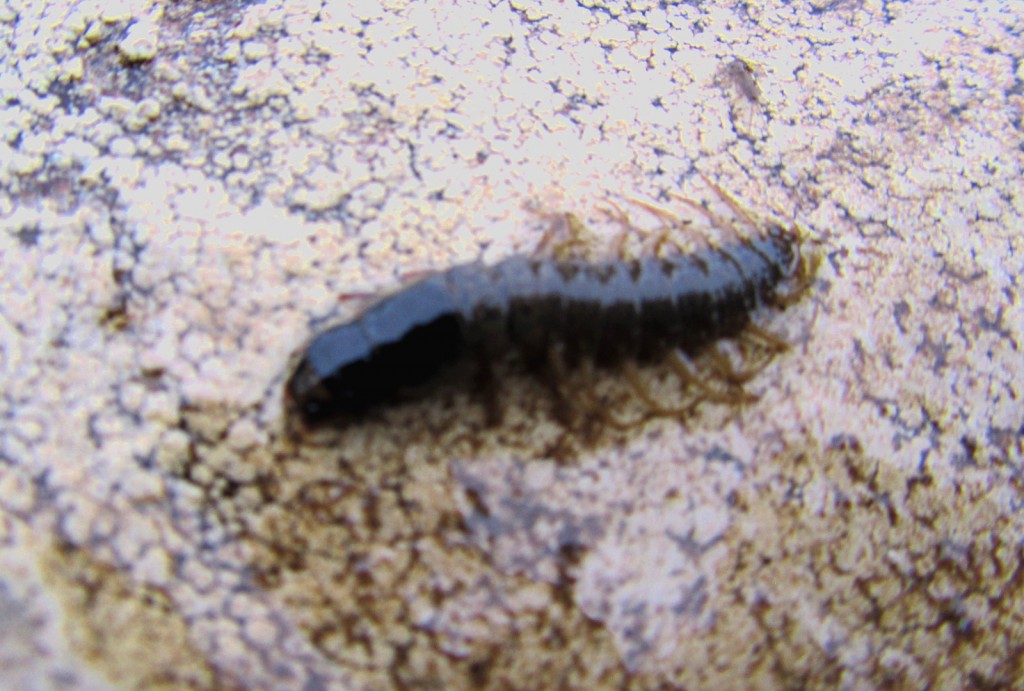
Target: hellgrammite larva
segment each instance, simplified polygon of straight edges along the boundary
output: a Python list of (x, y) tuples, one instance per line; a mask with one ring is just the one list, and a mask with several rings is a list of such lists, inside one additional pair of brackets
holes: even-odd
[[(471, 361), (475, 381), (489, 387), (488, 414), (493, 420), (494, 407), (491, 363), (511, 353), (557, 381), (568, 368), (579, 365), (605, 367), (624, 364), (630, 382), (654, 414), (685, 414), (702, 400), (740, 400), (745, 392), (734, 390), (757, 372), (737, 372), (720, 352), (712, 361), (731, 387), (725, 393), (703, 384), (688, 358), (720, 340), (748, 333), (771, 350), (784, 348), (782, 341), (750, 325), (752, 313), (763, 305), (785, 306), (806, 288), (814, 266), (802, 255), (802, 230), (770, 221), (759, 233), (677, 256), (594, 262), (513, 256), (491, 266), (473, 262), (427, 276), (374, 303), (353, 320), (327, 329), (311, 339), (286, 387), (290, 403), (306, 426), (337, 420), (358, 420), (381, 407), (421, 397), (431, 382), (460, 362)], [(677, 376), (699, 392), (686, 408), (663, 408), (641, 387), (632, 363), (668, 354)], [(731, 208), (752, 223), (757, 221), (725, 191), (709, 182)], [(723, 220), (698, 203), (677, 197), (715, 222)], [(782, 289), (786, 283), (797, 284), (787, 295)], [(652, 205), (643, 205), (656, 213), (667, 213)], [(619, 222), (629, 222), (620, 210)]]

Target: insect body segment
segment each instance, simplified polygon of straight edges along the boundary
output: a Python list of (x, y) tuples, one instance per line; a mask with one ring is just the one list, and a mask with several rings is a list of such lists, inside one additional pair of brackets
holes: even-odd
[[(354, 320), (326, 330), (312, 340), (287, 386), (289, 395), (306, 425), (337, 418), (358, 418), (378, 407), (415, 397), (430, 382), (461, 361), (487, 368), (492, 360), (512, 353), (532, 368), (548, 371), (582, 363), (606, 366), (661, 356), (674, 348), (693, 355), (719, 339), (737, 335), (749, 322), (751, 312), (764, 303), (772, 303), (780, 284), (798, 275), (802, 266), (797, 232), (773, 225), (764, 234), (670, 258), (651, 257), (600, 262), (563, 261), (514, 256), (495, 265), (466, 264), (427, 277), (375, 303)], [(686, 380), (685, 364), (674, 365)]]

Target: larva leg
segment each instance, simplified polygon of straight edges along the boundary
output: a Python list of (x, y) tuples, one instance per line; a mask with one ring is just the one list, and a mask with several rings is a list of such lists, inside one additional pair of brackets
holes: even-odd
[[(630, 430), (643, 423), (645, 419), (641, 417), (636, 420), (629, 421), (617, 417), (612, 413), (607, 405), (602, 404), (592, 385), (586, 393), (589, 412), (597, 415), (606, 426), (619, 431), (625, 431)], [(584, 361), (583, 368), (584, 378), (589, 382), (595, 381), (594, 362), (588, 359)]]
[(727, 228), (733, 231), (734, 234), (739, 235), (731, 222), (720, 216), (696, 201), (673, 192), (668, 193), (674, 199), (698, 212), (707, 219), (716, 228)]
[[(679, 232), (692, 224), (689, 220), (681, 218), (667, 209), (652, 203), (633, 197), (627, 199), (635, 205), (639, 206), (659, 219), (664, 224), (655, 233), (656, 238), (653, 250), (653, 255), (660, 255), (663, 247), (670, 244), (674, 246), (679, 253), (690, 254), (694, 248), (683, 245), (680, 241)], [(694, 238), (700, 246), (705, 248), (710, 246), (705, 235), (693, 233), (687, 234)]]
[[(574, 429), (582, 411), (584, 417), (597, 413), (605, 424), (617, 429), (626, 429), (625, 425), (614, 418), (607, 408), (598, 404), (592, 391), (570, 392), (566, 385), (570, 377), (562, 357), (556, 346), (550, 346), (547, 352), (547, 366), (549, 383), (555, 396), (555, 417), (565, 428)], [(584, 361), (582, 368), (587, 381), (592, 381), (593, 367), (589, 361)]]
[(600, 209), (615, 222), (620, 228), (620, 232), (616, 244), (616, 252), (618, 257), (625, 257), (627, 240), (636, 230), (627, 213), (618, 205), (613, 201), (606, 198), (604, 201), (608, 208)]
[[(693, 209), (704, 216), (717, 228), (729, 229), (736, 238), (749, 246), (753, 247), (749, 240), (738, 228), (736, 223), (716, 213), (704, 205), (684, 196), (674, 193), (669, 194), (673, 198)], [(747, 222), (755, 231), (760, 228), (759, 219), (729, 193), (702, 173), (697, 171), (701, 178), (726, 204), (737, 217)]]
[(752, 364), (748, 364), (742, 369), (737, 369), (728, 356), (716, 348), (712, 348), (709, 352), (709, 360), (717, 376), (729, 382), (730, 388), (737, 401), (752, 402), (758, 398), (743, 389), (743, 385), (758, 375), (771, 360), (770, 356)]
[(743, 385), (761, 373), (779, 353), (789, 349), (790, 345), (779, 337), (755, 325), (748, 325), (746, 329), (735, 341), (742, 354), (742, 367), (737, 367), (729, 357), (716, 347), (709, 350), (709, 361), (718, 376), (729, 382), (752, 400), (757, 399), (741, 389)]
[[(701, 213), (717, 226), (729, 228), (738, 240), (762, 258), (766, 264), (772, 265), (773, 259), (766, 255), (750, 237), (739, 231), (735, 224), (725, 219), (697, 202), (674, 193), (670, 193), (672, 197)], [(727, 191), (709, 179), (702, 173), (698, 172), (704, 182), (715, 191), (737, 217), (745, 221), (757, 232), (765, 223)], [(802, 256), (798, 256), (796, 274), (798, 285), (791, 291), (784, 294), (780, 293), (776, 296), (776, 302), (781, 308), (800, 299), (809, 282), (808, 277), (813, 275), (818, 263), (809, 262)], [(800, 238), (802, 234), (798, 227), (792, 226), (787, 231), (796, 238)], [(742, 266), (727, 252), (722, 253), (728, 259), (743, 273)]]
[(647, 201), (634, 197), (628, 197), (627, 200), (631, 203), (636, 205), (642, 208), (661, 220), (667, 225), (676, 227), (688, 224), (688, 222), (665, 208)]
[[(590, 247), (594, 238), (594, 233), (574, 214), (568, 212), (548, 215), (550, 223), (534, 252), (535, 256), (549, 255), (560, 261), (565, 261), (573, 259), (587, 259), (590, 252)], [(556, 236), (563, 236), (560, 240), (555, 242)]]
[(685, 387), (697, 390), (701, 393), (703, 399), (719, 403), (732, 403), (737, 401), (737, 394), (733, 392), (722, 392), (707, 385), (701, 378), (696, 367), (688, 357), (681, 351), (677, 349), (670, 352), (668, 361), (670, 366)]
[(696, 407), (704, 398), (696, 397), (687, 404), (676, 407), (667, 407), (656, 401), (643, 382), (635, 365), (630, 362), (624, 363), (624, 369), (627, 379), (635, 393), (654, 415), (662, 417), (673, 417), (684, 419), (691, 416)]
[[(621, 420), (614, 416), (606, 405), (602, 405), (597, 399), (592, 387), (586, 387), (584, 391), (570, 392), (566, 386), (569, 376), (562, 358), (554, 346), (548, 349), (548, 365), (551, 385), (556, 397), (556, 418), (568, 428), (575, 428), (580, 410), (586, 416), (597, 415), (606, 426), (622, 431), (631, 429), (643, 421), (629, 422)], [(584, 360), (581, 367), (583, 378), (588, 382), (593, 381), (595, 375), (593, 363), (589, 360)]]
[(752, 338), (770, 350), (776, 353), (785, 351), (789, 349), (789, 345), (783, 338), (772, 333), (754, 324), (748, 324), (745, 331), (745, 335)]
[(736, 386), (740, 387), (756, 375), (756, 372), (749, 369), (739, 370), (736, 368), (729, 356), (725, 353), (716, 344), (708, 350), (707, 357), (717, 376), (727, 381), (730, 387)]
[[(704, 182), (712, 188), (716, 193), (729, 207), (738, 217), (743, 219), (756, 231), (760, 228), (762, 221), (752, 212), (741, 203), (732, 195), (723, 188), (709, 179), (704, 174), (699, 172), (699, 174)], [(766, 262), (770, 263), (771, 259), (763, 254), (750, 239), (742, 234), (737, 232), (736, 234), (740, 241), (763, 258)]]
[(739, 201), (723, 188), (708, 178), (703, 173), (698, 172), (703, 181), (714, 190), (719, 197), (725, 202), (736, 215), (744, 219), (755, 229), (759, 228), (759, 222), (755, 215), (742, 205)]
[(657, 256), (661, 255), (662, 249), (666, 244), (673, 244), (680, 252), (689, 252), (690, 248), (685, 247), (680, 244), (676, 236), (679, 229), (689, 224), (689, 222), (676, 216), (666, 209), (646, 201), (630, 197), (627, 201), (640, 207), (653, 215), (663, 223), (662, 227), (653, 232), (642, 231), (634, 225), (625, 211), (613, 201), (605, 198), (605, 202), (612, 210), (603, 209), (621, 229), (617, 244), (618, 256), (622, 257), (626, 256), (626, 242), (631, 235), (641, 232), (654, 237), (654, 242), (651, 250), (644, 250), (644, 254)]

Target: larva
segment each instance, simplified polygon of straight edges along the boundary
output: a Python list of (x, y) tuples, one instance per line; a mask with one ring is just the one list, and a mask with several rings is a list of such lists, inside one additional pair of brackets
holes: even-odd
[(764, 304), (781, 306), (788, 300), (781, 289), (788, 282), (805, 283), (809, 265), (802, 255), (800, 229), (771, 222), (759, 234), (670, 258), (653, 257), (599, 262), (567, 261), (513, 256), (494, 265), (465, 264), (428, 276), (378, 301), (352, 320), (322, 331), (310, 341), (287, 385), (287, 395), (306, 426), (339, 419), (357, 419), (383, 406), (417, 397), (454, 364), (469, 360), (479, 372), (495, 360), (510, 354), (547, 373), (551, 355), (557, 351), (560, 365), (571, 367), (585, 361), (601, 366), (656, 357), (673, 348), (692, 355), (723, 338), (736, 336), (747, 326), (754, 311)]

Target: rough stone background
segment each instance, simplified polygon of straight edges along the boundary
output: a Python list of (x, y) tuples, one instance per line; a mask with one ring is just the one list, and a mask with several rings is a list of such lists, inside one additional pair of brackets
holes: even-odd
[[(0, 675), (14, 688), (182, 687), (215, 688), (551, 687), (1004, 687), (1024, 685), (1024, 526), (1021, 485), (1024, 376), (1022, 353), (1024, 18), (1013, 2), (842, 0), (795, 2), (559, 2), (361, 3), (272, 0), (265, 2), (2, 2), (0, 10)], [(508, 384), (506, 422), (484, 429), (478, 405), (458, 393), (348, 429), (292, 436), (281, 393), (294, 354), (320, 324), (354, 315), (365, 295), (395, 288), (406, 276), (480, 258), (491, 262), (538, 246), (548, 212), (573, 211), (603, 237), (617, 230), (600, 208), (636, 197), (708, 223), (669, 195), (684, 194), (728, 214), (698, 171), (761, 211), (804, 226), (825, 257), (808, 298), (765, 323), (795, 344), (748, 385), (760, 399), (741, 408), (706, 405), (689, 421), (657, 420), (580, 444), (560, 427), (529, 380)], [(594, 384), (618, 415), (638, 409), (612, 375)], [(644, 374), (670, 400), (672, 381), (655, 367)], [(658, 224), (631, 204), (638, 226)]]

